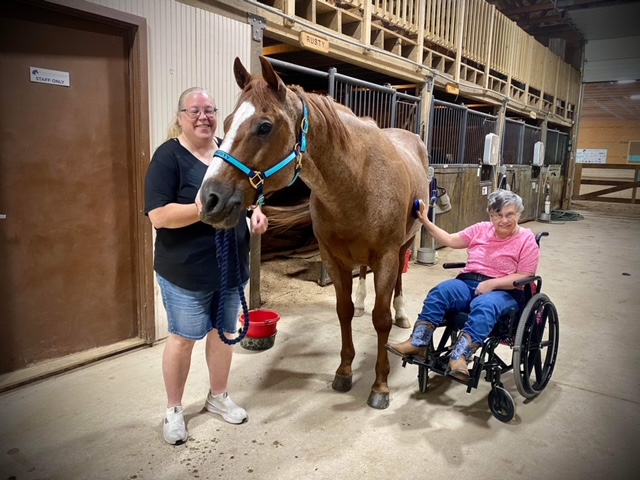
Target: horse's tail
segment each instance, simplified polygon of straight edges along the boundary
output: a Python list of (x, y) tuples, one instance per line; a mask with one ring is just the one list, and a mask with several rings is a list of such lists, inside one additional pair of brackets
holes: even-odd
[(295, 228), (311, 227), (311, 218), (308, 199), (307, 199), (299, 204), (288, 206), (277, 206), (265, 205), (261, 208), (263, 212), (268, 218), (269, 225), (268, 229), (274, 234), (284, 234)]
[(309, 208), (309, 199), (305, 198), (298, 205), (284, 206), (277, 206), (265, 205), (261, 208), (268, 219), (268, 229), (262, 236), (261, 255), (263, 261), (271, 258), (295, 252), (308, 251), (317, 247), (317, 242), (314, 236)]

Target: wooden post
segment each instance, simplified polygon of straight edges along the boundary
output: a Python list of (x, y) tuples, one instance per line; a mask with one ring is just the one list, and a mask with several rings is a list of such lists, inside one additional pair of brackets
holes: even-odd
[(460, 6), (456, 23), (456, 39), (455, 41), (456, 55), (454, 67), (454, 80), (459, 83), (460, 80), (460, 75), (462, 52), (463, 48), (464, 26), (464, 19), (466, 3), (467, 0), (460, 0)]
[(571, 195), (571, 199), (575, 199), (579, 197), (580, 193), (581, 179), (582, 175), (582, 171), (583, 165), (578, 163), (574, 165), (573, 184)]
[(372, 2), (370, 1), (365, 1), (363, 5), (363, 25), (361, 35), (361, 41), (364, 45), (369, 46), (371, 45), (371, 27), (372, 23), (371, 19), (373, 11)]
[[(250, 241), (250, 268), (249, 291), (249, 309), (258, 309), (262, 306), (260, 291), (261, 263), (261, 235), (252, 233)], [(251, 60), (251, 72), (256, 73), (261, 72), (261, 65), (258, 57), (262, 55), (263, 47), (263, 35), (260, 40), (251, 42), (251, 52), (250, 56)], [(293, 0), (289, 3), (294, 4)]]
[(488, 41), (486, 54), (485, 61), (485, 76), (483, 84), (483, 87), (488, 90), (489, 86), (490, 69), (492, 58), (492, 54), (493, 42), (495, 34), (494, 30), (495, 26), (495, 15), (496, 9), (494, 5), (491, 5), (490, 24), (489, 22)]
[[(417, 0), (418, 15), (417, 22), (418, 27), (417, 32), (417, 43), (416, 47), (417, 51), (417, 57), (416, 61), (422, 65), (424, 64), (423, 60), (424, 56), (424, 41), (425, 33), (426, 11), (426, 0)], [(369, 1), (364, 3), (370, 3)]]

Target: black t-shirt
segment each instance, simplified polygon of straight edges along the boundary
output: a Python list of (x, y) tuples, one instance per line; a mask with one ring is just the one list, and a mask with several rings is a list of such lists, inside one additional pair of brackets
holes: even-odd
[[(221, 268), (216, 257), (215, 229), (204, 223), (199, 222), (180, 228), (161, 228), (156, 230), (154, 261), (154, 269), (161, 276), (177, 286), (194, 291), (220, 290), (222, 285)], [(200, 161), (181, 145), (177, 139), (171, 139), (159, 146), (152, 158), (146, 175), (145, 186), (145, 213), (170, 203), (193, 204), (207, 169), (206, 165)], [(235, 228), (242, 283), (249, 279), (249, 257), (250, 235), (246, 222), (242, 219)], [(238, 287), (234, 261), (228, 268), (227, 288)], [(220, 258), (220, 262), (227, 260)]]

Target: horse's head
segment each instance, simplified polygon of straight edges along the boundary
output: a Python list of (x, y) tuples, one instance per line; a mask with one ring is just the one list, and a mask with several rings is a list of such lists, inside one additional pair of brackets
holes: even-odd
[[(253, 77), (236, 57), (234, 64), (234, 72), (237, 84), (243, 91), (234, 110), (224, 121), (225, 137), (206, 173), (199, 192), (202, 207), (201, 220), (218, 228), (230, 228), (236, 225), (250, 206), (262, 203), (263, 196), (283, 188), (295, 179), (300, 167), (300, 152), (306, 148), (306, 133), (301, 133), (301, 119), (306, 108), (298, 95), (286, 87), (265, 57), (260, 57), (262, 68), (262, 77)], [(306, 120), (303, 130), (306, 132)]]

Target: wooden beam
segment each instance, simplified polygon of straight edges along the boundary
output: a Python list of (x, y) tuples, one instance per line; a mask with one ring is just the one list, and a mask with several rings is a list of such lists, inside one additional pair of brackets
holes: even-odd
[(295, 45), (286, 44), (282, 43), (280, 44), (263, 47), (263, 55), (266, 56), (275, 55), (285, 53), (298, 52), (304, 50), (300, 47)]

